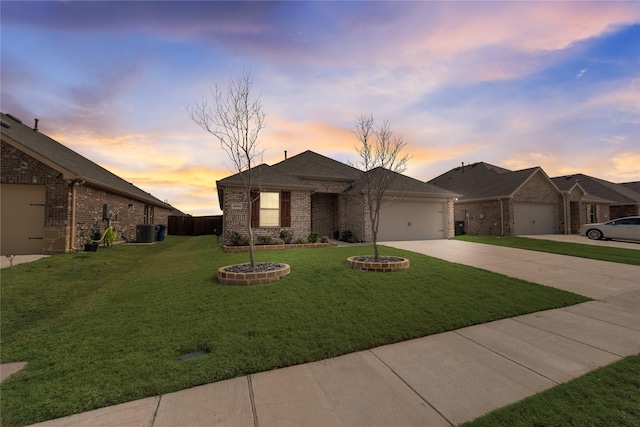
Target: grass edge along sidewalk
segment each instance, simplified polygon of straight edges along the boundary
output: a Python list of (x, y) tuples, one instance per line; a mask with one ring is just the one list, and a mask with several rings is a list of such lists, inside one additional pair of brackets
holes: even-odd
[(550, 253), (604, 261), (621, 263), (640, 266), (640, 251), (632, 249), (609, 247), (576, 243), (554, 241), (514, 236), (461, 235), (463, 236), (456, 236), (456, 240), (494, 245)]
[(556, 427), (572, 426), (577, 427), (630, 427), (640, 425), (640, 355), (627, 357), (613, 364), (601, 368), (582, 376), (489, 413), (469, 422), (462, 424), (461, 427), (531, 427), (535, 426)]
[[(262, 371), (309, 362), (495, 320), (587, 301), (583, 296), (385, 246), (383, 254), (409, 257), (412, 264), (410, 270), (383, 274), (364, 272), (345, 267), (347, 256), (372, 254), (370, 245), (256, 253), (256, 261), (276, 261), (291, 264), (292, 274), (272, 284), (238, 287), (221, 285), (211, 281), (219, 267), (248, 261), (246, 254), (223, 254), (211, 236), (188, 237), (168, 236), (164, 243), (148, 246), (117, 246), (96, 252), (54, 256), (3, 271), (1, 292), (2, 362), (28, 361), (26, 371), (2, 384), (1, 414), (3, 426), (28, 424)], [(207, 355), (180, 362), (179, 356), (200, 351)]]

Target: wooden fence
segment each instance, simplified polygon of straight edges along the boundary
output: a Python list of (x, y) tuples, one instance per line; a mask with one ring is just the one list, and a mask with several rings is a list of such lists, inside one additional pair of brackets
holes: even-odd
[(192, 236), (203, 235), (209, 235), (220, 234), (222, 229), (222, 215), (216, 216), (204, 216), (200, 217), (178, 216), (168, 216), (168, 234), (173, 235), (188, 235)]

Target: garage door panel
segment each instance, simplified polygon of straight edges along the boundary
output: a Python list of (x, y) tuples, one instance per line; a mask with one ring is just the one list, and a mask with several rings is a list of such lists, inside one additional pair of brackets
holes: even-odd
[(415, 240), (440, 239), (445, 238), (445, 224), (444, 207), (443, 203), (437, 202), (405, 202), (388, 203), (383, 205), (380, 211), (380, 219), (378, 235), (378, 241)]
[(46, 190), (44, 186), (28, 185), (2, 184), (0, 189), (1, 199), (1, 249), (2, 255), (17, 254), (41, 254), (43, 250), (44, 220), (45, 210), (45, 196)]
[(530, 235), (553, 234), (558, 233), (558, 206), (554, 204), (530, 203), (514, 203), (514, 231), (516, 235)]

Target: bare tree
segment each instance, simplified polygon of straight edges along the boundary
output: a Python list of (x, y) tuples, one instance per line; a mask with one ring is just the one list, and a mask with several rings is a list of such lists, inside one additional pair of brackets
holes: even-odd
[(187, 107), (189, 117), (203, 129), (218, 139), (222, 149), (226, 152), (241, 180), (243, 186), (248, 209), (247, 224), (249, 235), (249, 254), (251, 267), (255, 268), (254, 247), (254, 239), (251, 225), (252, 209), (252, 191), (254, 183), (252, 169), (255, 160), (262, 157), (262, 152), (258, 145), (258, 134), (265, 126), (265, 115), (262, 110), (262, 104), (259, 96), (255, 98), (251, 97), (252, 82), (250, 72), (246, 72), (240, 77), (230, 81), (224, 93), (217, 85), (211, 89), (210, 99), (204, 98), (193, 106)]
[(369, 216), (374, 249), (375, 260), (379, 259), (377, 240), (381, 207), (383, 203), (385, 193), (391, 186), (396, 175), (403, 173), (411, 156), (401, 153), (407, 143), (400, 137), (394, 137), (388, 121), (384, 121), (381, 125), (376, 127), (373, 116), (360, 115), (356, 119), (354, 132), (360, 144), (355, 148), (361, 159), (354, 165), (365, 171), (365, 195)]

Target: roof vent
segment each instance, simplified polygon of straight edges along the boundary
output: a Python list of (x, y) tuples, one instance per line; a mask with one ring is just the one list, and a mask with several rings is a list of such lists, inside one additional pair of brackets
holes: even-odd
[(3, 121), (1, 121), (1, 126), (4, 128), (10, 128), (10, 125), (7, 123)]
[(22, 121), (18, 118), (10, 114), (6, 114), (6, 116), (19, 123), (22, 123)]
[(36, 118), (34, 119), (35, 123), (33, 130), (36, 131), (38, 131), (38, 124), (39, 120), (40, 119)]

